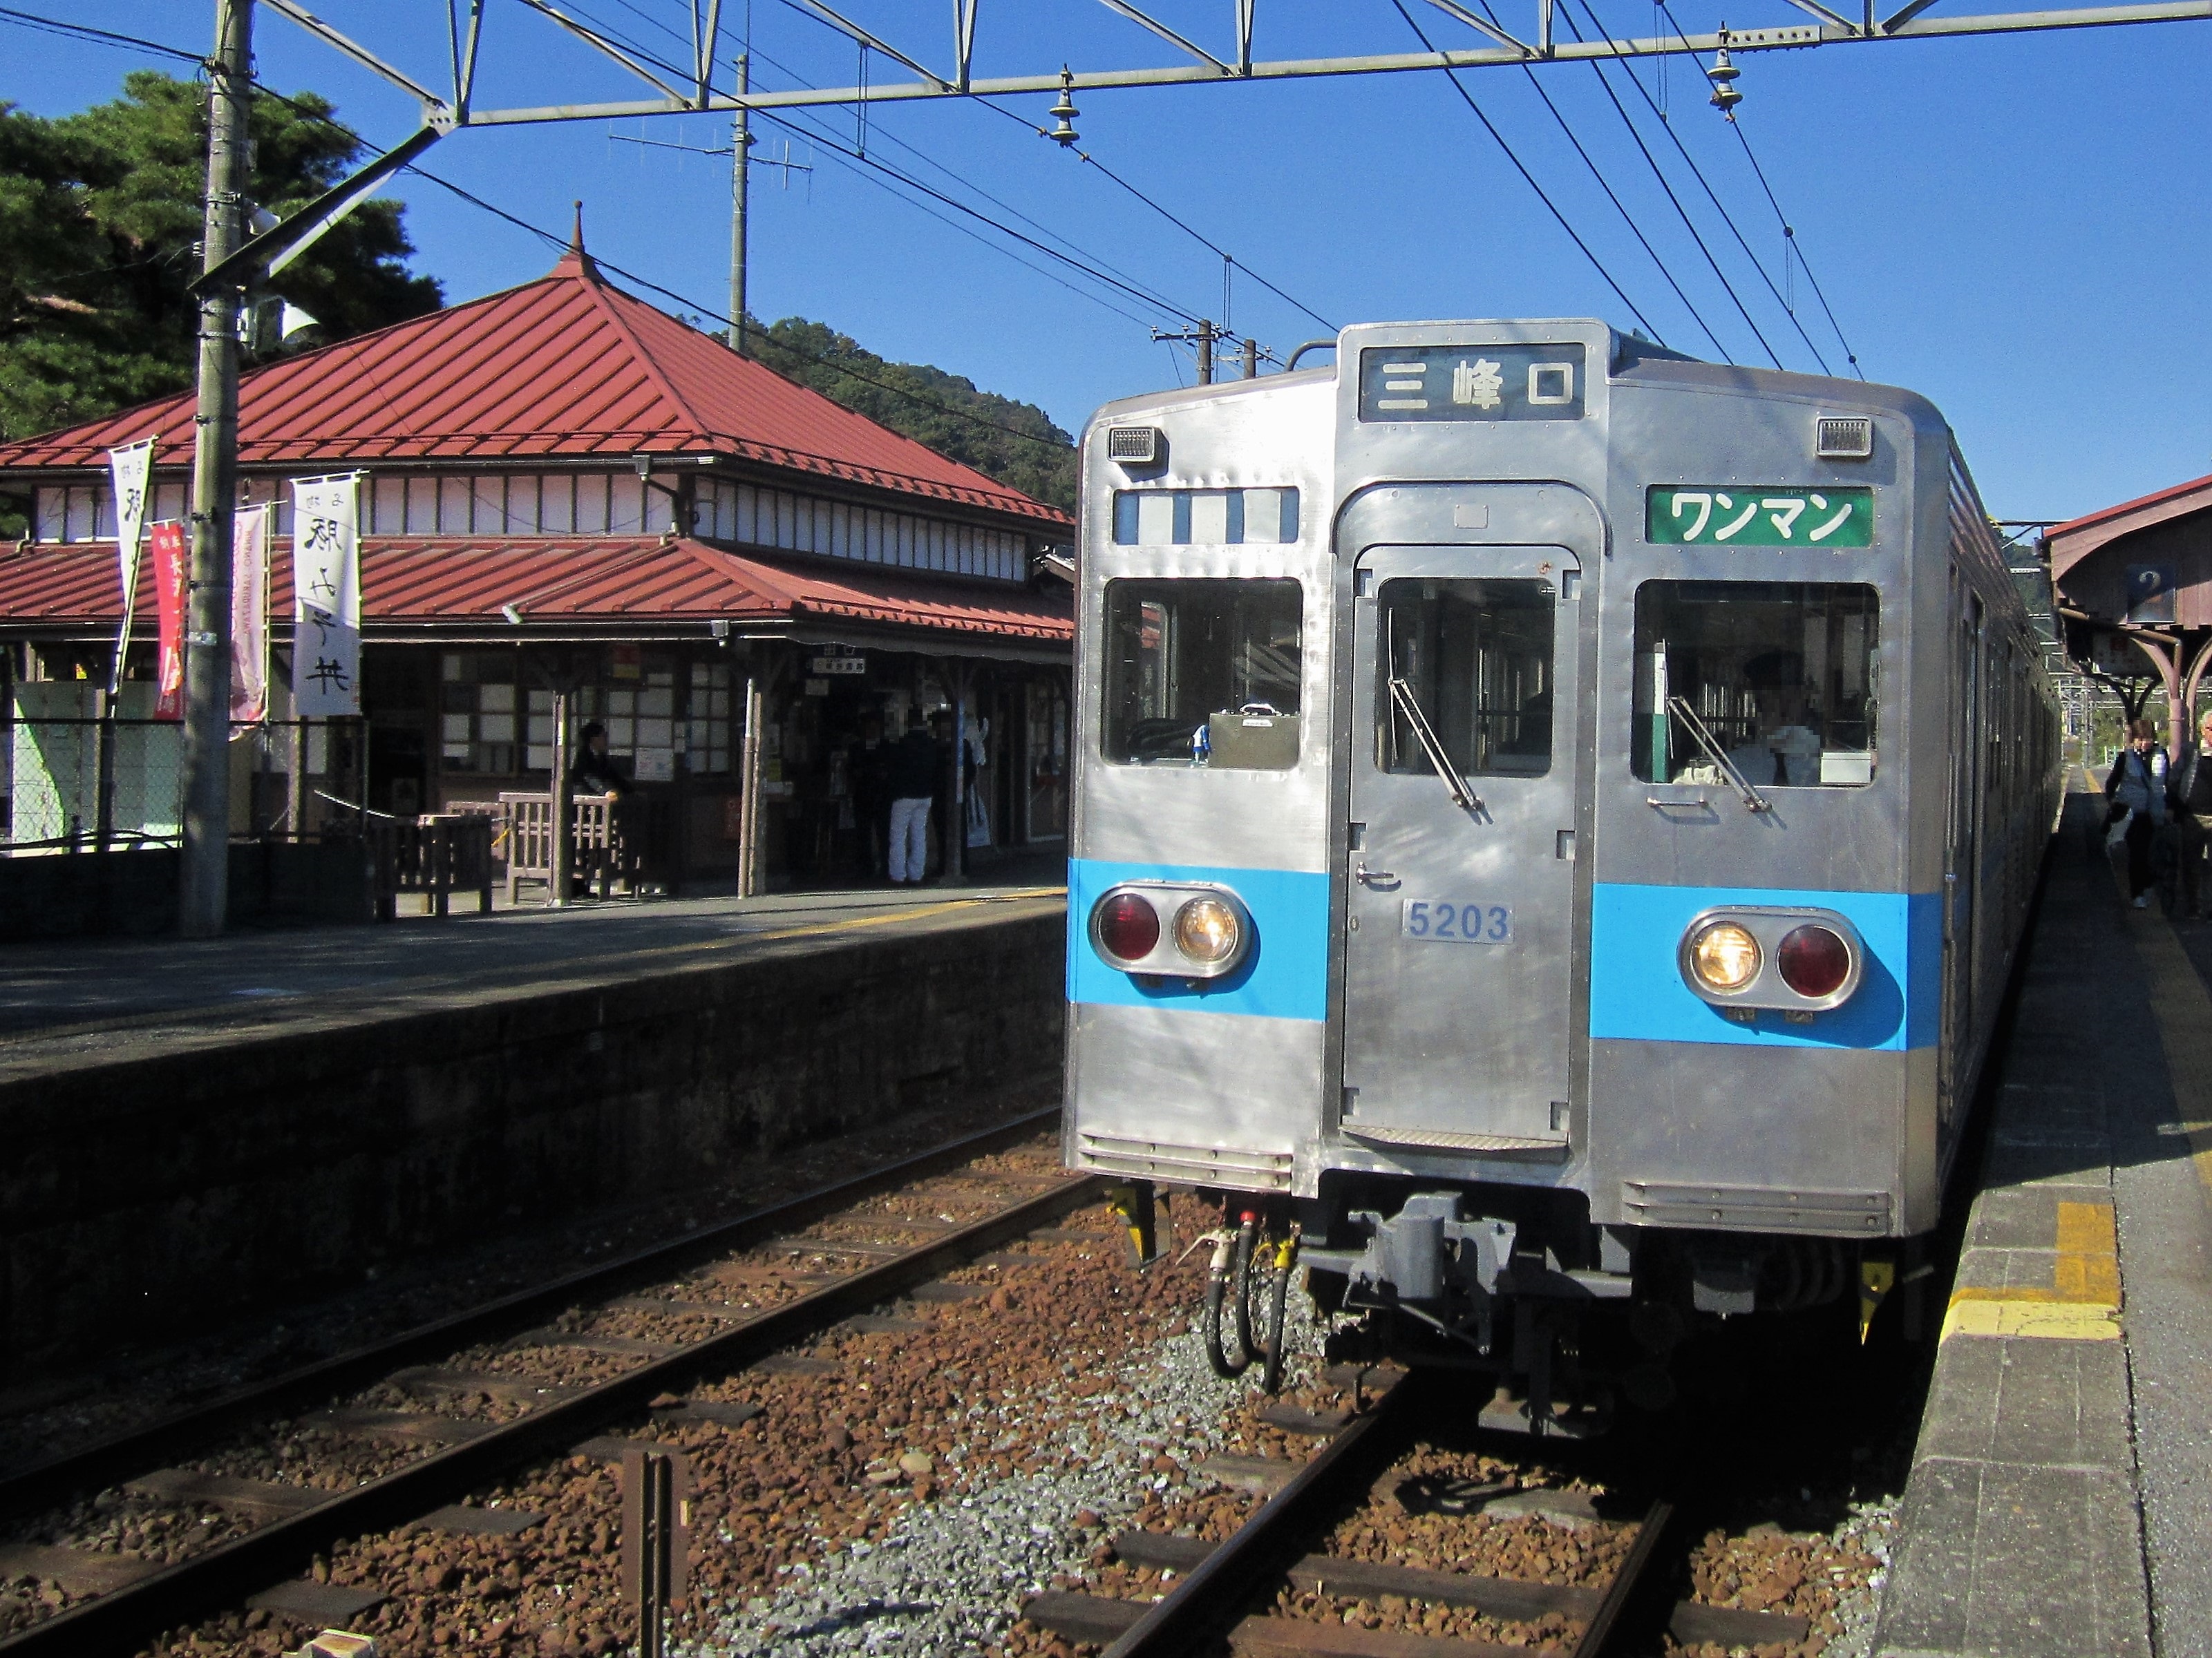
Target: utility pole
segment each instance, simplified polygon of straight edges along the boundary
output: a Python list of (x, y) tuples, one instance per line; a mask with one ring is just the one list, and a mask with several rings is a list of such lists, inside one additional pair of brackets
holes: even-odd
[[(204, 294), (199, 307), (199, 354), (187, 604), (179, 928), (186, 938), (219, 936), (226, 920), (230, 793), (228, 750), (232, 537), (236, 495), (239, 289), (222, 282)], [(240, 245), (248, 156), (252, 0), (215, 0), (215, 45), (209, 61), (209, 148), (204, 203), (203, 270), (212, 270)]]
[(1256, 340), (1247, 337), (1243, 345), (1243, 378), (1249, 380), (1258, 376), (1259, 349)]
[(1221, 335), (1212, 320), (1201, 319), (1194, 329), (1173, 331), (1152, 331), (1154, 341), (1178, 341), (1192, 343), (1196, 346), (1197, 377), (1199, 384), (1208, 385), (1214, 382), (1214, 343)]
[[(749, 153), (751, 143), (749, 108), (741, 102), (735, 112), (732, 137), (732, 218), (729, 307), (732, 326), (732, 343), (742, 355), (747, 350), (747, 229)], [(744, 52), (737, 58), (738, 89), (740, 99), (749, 92), (750, 52)]]

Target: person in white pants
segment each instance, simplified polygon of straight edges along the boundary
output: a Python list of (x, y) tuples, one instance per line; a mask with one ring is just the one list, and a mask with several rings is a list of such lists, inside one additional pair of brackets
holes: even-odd
[(894, 884), (920, 884), (926, 876), (929, 818), (945, 769), (946, 750), (925, 728), (919, 712), (912, 715), (909, 729), (887, 756), (887, 791), (891, 796), (887, 863), (889, 879)]
[(894, 884), (921, 882), (926, 866), (928, 828), (932, 799), (927, 796), (896, 798), (890, 806), (888, 856), (888, 877)]

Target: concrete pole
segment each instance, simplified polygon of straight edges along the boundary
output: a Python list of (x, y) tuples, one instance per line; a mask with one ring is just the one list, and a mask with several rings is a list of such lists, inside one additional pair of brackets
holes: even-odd
[(564, 687), (554, 692), (554, 737), (550, 795), (549, 905), (565, 908), (571, 901), (574, 853), (573, 797), (569, 781), (571, 692)]
[[(732, 218), (729, 302), (733, 347), (742, 355), (747, 352), (747, 270), (749, 149), (753, 140), (750, 131), (749, 109), (740, 104), (735, 114), (732, 138)], [(738, 89), (740, 97), (749, 91), (749, 53), (741, 53), (737, 60)]]
[(1210, 319), (1201, 319), (1196, 329), (1198, 380), (1200, 385), (1212, 385), (1214, 376), (1213, 348), (1217, 331)]
[(1249, 338), (1243, 343), (1243, 378), (1249, 380), (1257, 377), (1259, 370), (1259, 349), (1256, 341)]
[(744, 731), (740, 782), (739, 897), (757, 896), (762, 888), (762, 873), (759, 868), (760, 832), (760, 795), (764, 777), (763, 726), (765, 700), (762, 666), (756, 655), (745, 680)]
[[(232, 537), (236, 493), (239, 292), (226, 287), (204, 295), (199, 310), (199, 354), (187, 604), (179, 929), (186, 938), (220, 935), (227, 912), (230, 779), (228, 739)], [(204, 203), (203, 270), (211, 270), (240, 243), (247, 162), (252, 0), (216, 0), (215, 46), (209, 60), (209, 148)]]

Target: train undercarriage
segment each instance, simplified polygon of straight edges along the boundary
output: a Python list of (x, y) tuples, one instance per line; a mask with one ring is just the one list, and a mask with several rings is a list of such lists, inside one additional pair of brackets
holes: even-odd
[[(1803, 1314), (1852, 1319), (1863, 1342), (1878, 1310), (1895, 1291), (1905, 1338), (1920, 1338), (1925, 1276), (1918, 1239), (1880, 1241), (1590, 1224), (1579, 1193), (1476, 1186), (1425, 1189), (1368, 1180), (1346, 1182), (1314, 1199), (1200, 1189), (1188, 1194), (1206, 1227), (1181, 1246), (1212, 1250), (1200, 1327), (1214, 1370), (1229, 1378), (1257, 1365), (1267, 1392), (1281, 1382), (1291, 1278), (1302, 1270), (1312, 1315), (1326, 1325), (1324, 1351), (1330, 1362), (1457, 1370), (1491, 1391), (1479, 1414), (1483, 1427), (1547, 1436), (1588, 1439), (1606, 1432), (1622, 1407), (1662, 1412), (1674, 1401), (1674, 1357), (1698, 1331), (1740, 1316)], [(1164, 1259), (1169, 1235), (1159, 1213), (1168, 1197), (1144, 1181), (1115, 1188), (1138, 1262)]]

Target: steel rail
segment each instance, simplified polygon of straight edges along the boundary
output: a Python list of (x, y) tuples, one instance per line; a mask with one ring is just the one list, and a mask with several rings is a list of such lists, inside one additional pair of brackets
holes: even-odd
[(866, 1196), (947, 1169), (1027, 1137), (1058, 1118), (1057, 1106), (951, 1140), (781, 1202), (709, 1225), (306, 1365), (0, 1478), (0, 1519), (15, 1518), (189, 1454), (229, 1430), (371, 1383), (392, 1370), (439, 1356), (556, 1313), (578, 1299), (606, 1296), (696, 1258), (743, 1248), (810, 1222)]
[(1398, 1450), (1402, 1430), (1410, 1417), (1416, 1378), (1409, 1373), (1376, 1403), (1336, 1433), (1274, 1497), (1106, 1649), (1103, 1658), (1170, 1658), (1195, 1650), (1215, 1625), (1234, 1620), (1246, 1596), (1269, 1572), (1279, 1570), (1301, 1545), (1300, 1533), (1327, 1504), (1364, 1479), (1370, 1480)]
[(1626, 1558), (1608, 1583), (1596, 1611), (1573, 1649), (1573, 1658), (1607, 1658), (1638, 1635), (1655, 1632), (1642, 1629), (1628, 1614), (1638, 1600), (1648, 1602), (1655, 1589), (1653, 1568), (1662, 1540), (1674, 1517), (1674, 1504), (1662, 1497), (1652, 1502)]
[(610, 1417), (642, 1409), (653, 1396), (708, 1374), (727, 1374), (800, 1341), (1080, 1206), (1104, 1187), (1102, 1176), (1069, 1178), (1063, 1185), (711, 1337), (332, 1497), (329, 1501), (186, 1558), (0, 1641), (5, 1658), (88, 1658), (134, 1653), (154, 1634), (222, 1609), (279, 1582), (343, 1538), (404, 1525), (535, 1457), (573, 1446)]

